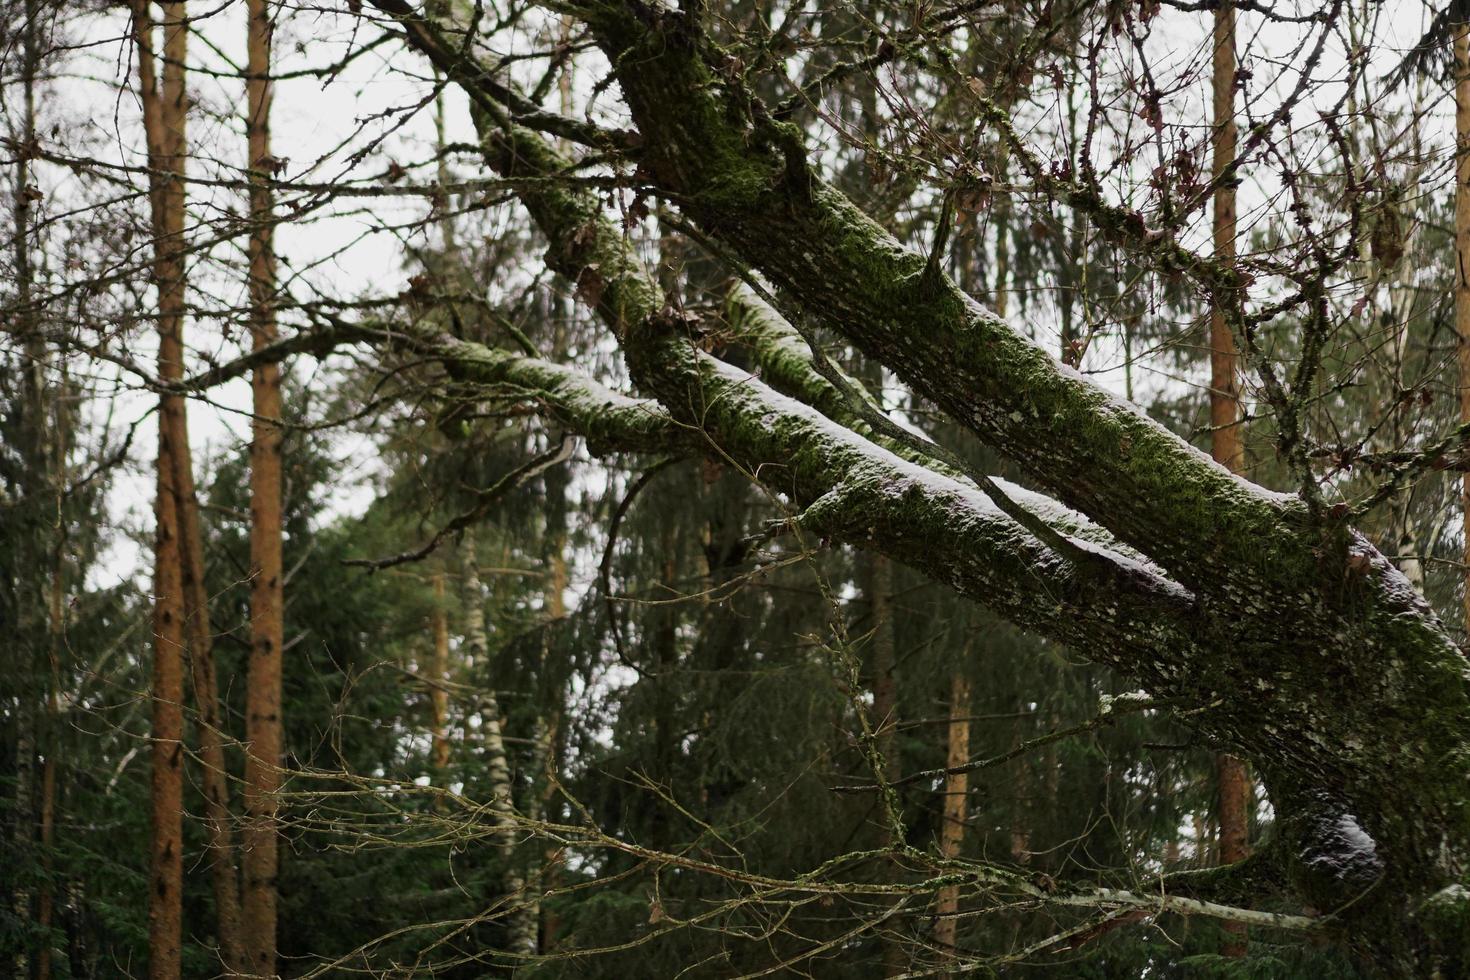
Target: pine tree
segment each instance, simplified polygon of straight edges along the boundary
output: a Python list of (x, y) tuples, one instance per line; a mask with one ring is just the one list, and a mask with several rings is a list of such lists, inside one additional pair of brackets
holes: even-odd
[[(1237, 149), (1235, 113), (1236, 69), (1235, 44), (1235, 11), (1232, 3), (1222, 3), (1214, 12), (1213, 61), (1214, 128), (1213, 133), (1213, 177), (1220, 184), (1215, 188), (1213, 205), (1214, 257), (1223, 263), (1232, 264), (1236, 253), (1236, 199), (1233, 176)], [(1224, 311), (1216, 307), (1210, 313), (1211, 384), (1210, 393), (1211, 449), (1213, 458), (1237, 474), (1245, 471), (1239, 404), (1238, 355), (1232, 329)], [(1250, 781), (1243, 761), (1223, 752), (1216, 757), (1219, 837), (1218, 862), (1232, 866), (1248, 857)], [(1244, 956), (1246, 948), (1245, 926), (1229, 922), (1224, 928), (1235, 936), (1224, 948), (1227, 956)]]
[[(178, 502), (177, 435), (183, 431), (181, 395), (166, 393), (160, 397), (156, 500), (154, 647), (152, 691), (152, 860), (149, 899), (149, 975), (157, 980), (181, 976), (183, 872), (183, 678), (185, 607)], [(141, 0), (134, 5), (134, 29), (150, 169), (159, 176), (150, 191), (154, 240), (154, 280), (158, 292), (159, 326), (158, 376), (167, 384), (184, 377), (182, 332), (185, 288), (184, 183), (186, 96), (184, 78), (187, 32), (183, 3), (164, 3), (164, 62), (160, 86), (154, 67), (153, 24), (148, 2)]]
[[(242, 917), (244, 946), (252, 972), (265, 978), (277, 975), (277, 885), (279, 873), (279, 791), (282, 762), (282, 664), (284, 587), (282, 553), (281, 402), (279, 365), (268, 361), (252, 371), (253, 417), (251, 427), (251, 653), (247, 680), (245, 802), (245, 819), (242, 837)], [(254, 351), (269, 346), (277, 337), (275, 314), (276, 292), (271, 183), (277, 171), (270, 143), (272, 13), (266, 0), (251, 0), (247, 7), (246, 127), (248, 144), (250, 233), (249, 242), (249, 330)]]

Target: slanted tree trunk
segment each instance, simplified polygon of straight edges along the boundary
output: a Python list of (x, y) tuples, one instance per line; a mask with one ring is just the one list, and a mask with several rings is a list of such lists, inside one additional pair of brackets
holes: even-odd
[[(149, 975), (152, 980), (171, 980), (180, 976), (182, 912), (182, 818), (184, 601), (181, 544), (178, 522), (176, 444), (181, 397), (172, 394), (160, 396), (157, 471), (155, 565), (153, 628), (151, 826), (149, 917)], [(134, 3), (134, 25), (139, 71), (139, 83), (150, 168), (158, 180), (150, 197), (155, 241), (153, 275), (158, 294), (159, 324), (158, 376), (172, 382), (183, 376), (182, 322), (184, 310), (184, 171), (186, 96), (183, 77), (187, 35), (183, 2), (161, 4), (164, 17), (164, 62), (161, 90), (154, 69), (152, 14), (147, 0)]]
[[(1220, 308), (1211, 311), (1210, 326), (1211, 354), (1211, 425), (1213, 458), (1237, 474), (1245, 471), (1239, 407), (1239, 359), (1229, 323)], [(1237, 138), (1234, 103), (1236, 62), (1235, 49), (1235, 16), (1233, 4), (1225, 1), (1215, 10), (1213, 71), (1214, 133), (1214, 175), (1218, 178), (1235, 159)], [(1220, 864), (1231, 864), (1245, 859), (1249, 853), (1248, 841), (1250, 785), (1244, 762), (1226, 752), (1216, 755), (1217, 801)], [(1233, 264), (1236, 253), (1237, 224), (1235, 187), (1224, 183), (1215, 190), (1213, 205), (1214, 254), (1222, 263)], [(1226, 956), (1239, 957), (1246, 953), (1246, 926), (1229, 921), (1222, 926), (1230, 936), (1222, 951)]]
[[(562, 366), (419, 331), (411, 346), (486, 382), (527, 379), (552, 414), (605, 445), (691, 447), (688, 430), (790, 500), (805, 530), (882, 553), (977, 599), (1019, 625), (1084, 651), (1164, 699), (1196, 731), (1252, 760), (1270, 789), (1282, 842), (1249, 868), (1251, 887), (1240, 889), (1239, 873), (1161, 882), (1161, 897), (1207, 894), (1250, 905), (1267, 893), (1338, 914), (1316, 925), (1398, 975), (1463, 974), (1469, 966), (1463, 940), (1470, 909), (1462, 880), (1470, 855), (1470, 819), (1463, 793), (1470, 770), (1470, 680), (1461, 651), (1402, 574), (1338, 513), (1248, 484), (1145, 415), (1070, 370), (968, 297), (824, 182), (788, 125), (752, 110), (748, 87), (723, 83), (695, 16), (672, 15), (663, 7), (590, 0), (576, 8), (616, 75), (651, 183), (677, 199), (687, 220), (762, 273), (795, 308), (837, 332), (1060, 499), (963, 473), (878, 428), (788, 347), (768, 352), (759, 378), (700, 349), (593, 196), (530, 179), (516, 190), (549, 241), (548, 264), (575, 283), (612, 330), (646, 402), (620, 396)], [(401, 0), (372, 0), (471, 97), (488, 166), (511, 178), (553, 177), (568, 166), (544, 138), (510, 120), (525, 107), (497, 87), (495, 71)], [(1120, 207), (1061, 187), (1043, 171), (1026, 172), (1037, 192), (1093, 210), (1131, 253), (1159, 267), (1177, 268)], [(1241, 318), (1239, 279), (1206, 263), (1186, 271), (1235, 320)], [(1236, 908), (1231, 918), (1303, 928), (1305, 920)], [(1083, 901), (1118, 907), (1110, 891), (1089, 893)], [(977, 107), (999, 122), (1004, 115), (981, 98)]]
[[(280, 372), (273, 361), (256, 367), (252, 375), (253, 417), (250, 456), (251, 478), (250, 650), (246, 702), (245, 822), (242, 836), (243, 858), (242, 922), (244, 943), (251, 971), (262, 977), (276, 976), (278, 844), (278, 799), (282, 754), (281, 660), (283, 637), (283, 606)], [(275, 172), (269, 131), (272, 22), (267, 0), (249, 0), (247, 7), (247, 131), (250, 191), (249, 284), (249, 329), (255, 351), (275, 341), (275, 259), (273, 251), (273, 198), (269, 183)]]
[[(952, 772), (946, 777), (939, 853), (946, 858), (957, 858), (961, 852), (968, 815), (968, 773)], [(970, 685), (968, 676), (961, 671), (952, 675), (946, 768), (953, 770), (968, 762), (970, 754)], [(940, 890), (936, 904), (935, 942), (946, 955), (954, 949), (956, 932), (959, 890), (957, 885), (949, 885)]]
[(247, 967), (242, 940), (239, 871), (230, 801), (229, 775), (225, 753), (226, 736), (225, 721), (218, 694), (218, 681), (213, 655), (213, 635), (210, 623), (202, 529), (188, 438), (186, 405), (169, 419), (176, 428), (173, 437), (177, 503), (190, 670), (195, 703), (202, 770), (201, 775), (220, 959), (227, 976), (243, 975)]

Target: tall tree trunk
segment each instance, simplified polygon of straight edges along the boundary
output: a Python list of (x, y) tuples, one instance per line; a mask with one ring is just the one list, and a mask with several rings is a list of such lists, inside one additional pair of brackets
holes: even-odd
[(432, 632), (433, 648), (429, 671), (429, 687), (431, 714), (431, 756), (435, 779), (442, 779), (449, 766), (449, 743), (447, 731), (448, 697), (445, 685), (448, 679), (449, 643), (445, 576), (443, 572), (433, 574), (434, 606), (432, 616)]
[[(1457, 267), (1455, 294), (1455, 320), (1458, 348), (1460, 414), (1462, 422), (1470, 422), (1470, 24), (1459, 24), (1455, 26), (1454, 55), (1456, 114), (1456, 161), (1455, 232)], [(1465, 592), (1466, 628), (1470, 630), (1470, 472), (1462, 478), (1461, 499), (1465, 532)]]
[[(1213, 457), (1234, 472), (1242, 473), (1244, 460), (1240, 431), (1238, 357), (1234, 339), (1222, 311), (1216, 309), (1211, 312), (1211, 420)], [(1233, 162), (1236, 154), (1237, 131), (1234, 113), (1235, 71), (1235, 14), (1233, 4), (1226, 1), (1215, 11), (1213, 72), (1214, 118), (1214, 174), (1217, 178)], [(1222, 752), (1216, 759), (1220, 863), (1230, 864), (1244, 859), (1249, 853), (1248, 841), (1250, 782), (1243, 761)], [(1214, 256), (1226, 263), (1233, 263), (1236, 253), (1237, 220), (1235, 187), (1222, 185), (1214, 192)], [(1225, 923), (1224, 928), (1230, 936), (1221, 952), (1230, 957), (1244, 956), (1246, 949), (1246, 928), (1240, 923)]]
[[(64, 645), (64, 565), (61, 546), (65, 537), (58, 535), (53, 556), (48, 602), (48, 628), (49, 652), (46, 676), (46, 714), (44, 753), (41, 787), (40, 842), (42, 879), (37, 902), (37, 925), (43, 942), (37, 953), (35, 980), (51, 980), (52, 944), (49, 937), (54, 914), (53, 855), (56, 815), (56, 775), (59, 746), (59, 721), (58, 689), (60, 682), (60, 661)], [(53, 484), (58, 490), (66, 484), (65, 462), (67, 451), (61, 420), (59, 415), (55, 423), (53, 450)]]
[[(547, 611), (551, 621), (561, 621), (566, 613), (563, 593), (567, 584), (565, 478), (560, 469), (548, 475), (547, 497), (549, 506), (547, 535), (552, 581), (547, 597)], [(553, 846), (545, 851), (538, 884), (534, 915), (539, 929), (538, 949), (554, 950), (561, 919), (552, 911), (542, 914), (540, 896), (555, 887), (559, 875), (561, 850)], [(535, 758), (539, 764), (532, 768), (533, 780), (552, 775), (558, 767), (557, 741), (561, 724), (562, 691), (555, 691), (556, 702), (548, 714), (537, 715)], [(565, 115), (574, 112), (574, 58), (568, 57), (557, 79), (560, 111)], [(547, 777), (540, 788), (532, 791), (530, 817), (542, 819), (555, 796), (555, 784)], [(570, 14), (563, 14), (559, 25), (558, 46), (565, 47), (570, 45), (577, 20)], [(554, 331), (553, 352), (558, 356), (565, 355), (565, 331), (559, 328)], [(546, 665), (546, 645), (542, 644), (542, 675)], [(568, 142), (560, 139), (557, 143), (565, 153)], [(548, 697), (553, 696), (549, 685), (541, 684)]]
[[(970, 760), (970, 686), (968, 676), (957, 670), (952, 677), (946, 768), (956, 769)], [(968, 812), (968, 774), (962, 772), (949, 775), (946, 780), (940, 843), (940, 854), (947, 858), (958, 858), (962, 846)], [(935, 942), (943, 951), (954, 950), (958, 904), (958, 886), (947, 886), (939, 892), (936, 910)]]
[[(204, 764), (203, 783), (217, 910), (217, 930), (223, 962), (229, 975), (241, 974), (244, 965), (239, 946), (239, 901), (228, 800), (229, 795), (222, 738), (222, 715), (218, 700), (204, 578), (203, 545), (188, 437), (186, 402), (174, 397), (168, 409), (162, 413), (161, 424), (168, 427), (176, 526), (179, 537), (180, 570), (191, 673), (199, 715), (201, 754)], [(171, 193), (163, 167), (155, 165), (150, 176), (150, 193), (155, 202), (153, 235), (161, 241), (182, 233), (182, 189)], [(179, 33), (177, 58), (170, 48), (164, 74), (166, 92), (172, 75), (178, 73), (179, 99), (183, 99), (183, 35)], [(160, 159), (173, 152), (181, 158), (184, 147), (183, 104), (179, 102), (177, 127), (164, 126), (163, 138), (176, 140), (176, 149), (162, 153)], [(180, 312), (173, 329), (181, 352), (183, 344), (182, 303), (182, 261), (178, 263)], [(182, 8), (170, 18), (183, 18)]]
[[(524, 912), (520, 907), (525, 892), (523, 875), (516, 861), (516, 839), (512, 776), (504, 740), (503, 717), (493, 686), (488, 686), (481, 696), (480, 710), (487, 774), (490, 782), (491, 808), (497, 823), (494, 837), (505, 864), (502, 884), (507, 910), (508, 952), (525, 953), (512, 945), (518, 934), (516, 924)], [(466, 535), (461, 551), (463, 566), (463, 586), (465, 593), (465, 633), (469, 663), (483, 675), (489, 675), (488, 637), (484, 615), (484, 595), (479, 575), (476, 544), (472, 535)]]
[[(160, 399), (155, 552), (154, 656), (152, 686), (152, 830), (149, 901), (149, 976), (155, 980), (181, 976), (183, 695), (184, 603), (181, 545), (178, 525), (176, 443), (181, 396), (164, 394)], [(164, 61), (161, 90), (154, 70), (152, 17), (147, 0), (135, 0), (134, 22), (144, 123), (154, 183), (150, 195), (155, 242), (154, 275), (159, 307), (159, 377), (167, 382), (183, 378), (182, 322), (184, 310), (184, 169), (186, 96), (183, 79), (187, 37), (183, 2), (164, 3)]]
[[(252, 972), (268, 978), (276, 974), (278, 843), (278, 798), (282, 745), (281, 662), (283, 635), (282, 507), (281, 483), (280, 370), (274, 362), (257, 366), (252, 374), (251, 513), (251, 647), (247, 683), (246, 721), (248, 748), (246, 759), (242, 911), (245, 947)], [(249, 298), (251, 343), (256, 351), (275, 341), (277, 334), (274, 309), (273, 199), (269, 184), (274, 172), (269, 133), (271, 40), (273, 29), (266, 0), (248, 0), (247, 131), (250, 178)]]
[[(51, 494), (47, 454), (46, 353), (36, 328), (33, 287), (31, 196), (31, 171), (27, 153), (15, 153), (13, 195), (15, 285), (18, 311), (15, 328), (25, 343), (24, 424), (19, 434), (27, 484), (21, 494), (37, 507), (40, 497)], [(31, 620), (31, 610), (40, 608), (41, 596), (17, 589), (17, 626), (21, 639), (21, 660), (16, 666), (22, 676), (15, 716), (15, 774), (13, 844), (18, 863), (29, 865), (36, 849), (36, 766), (39, 748), (37, 707), (41, 686), (34, 682), (44, 676), (39, 625)], [(37, 3), (26, 0), (20, 71), (22, 88), (21, 131), (12, 133), (23, 147), (34, 142), (36, 129), (35, 84), (39, 66)], [(11, 887), (12, 910), (18, 922), (31, 923), (33, 897), (28, 866)], [(27, 977), (32, 969), (28, 941), (17, 941), (11, 965), (17, 977)], [(42, 538), (38, 511), (34, 526), (35, 558), (40, 558)], [(52, 752), (45, 753), (49, 769)], [(49, 694), (51, 684), (42, 681)]]

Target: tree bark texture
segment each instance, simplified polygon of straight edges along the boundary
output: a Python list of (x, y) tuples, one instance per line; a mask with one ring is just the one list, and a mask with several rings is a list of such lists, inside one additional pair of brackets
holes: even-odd
[[(947, 858), (956, 858), (961, 854), (968, 816), (968, 772), (954, 772), (946, 777), (944, 795), (940, 843), (940, 854)], [(971, 712), (970, 685), (967, 675), (958, 671), (952, 676), (947, 745), (947, 768), (953, 770), (970, 761), (970, 727), (969, 716)], [(936, 903), (935, 943), (944, 954), (954, 950), (959, 902), (959, 886), (949, 885), (940, 890)]]
[[(264, 977), (276, 976), (278, 818), (282, 755), (281, 686), (284, 602), (282, 552), (282, 448), (280, 374), (276, 362), (258, 364), (252, 375), (253, 412), (250, 457), (251, 520), (250, 537), (250, 644), (246, 699), (245, 816), (242, 837), (242, 917), (244, 946), (252, 973)], [(250, 174), (248, 263), (249, 325), (253, 349), (260, 350), (276, 341), (273, 195), (269, 185), (275, 170), (270, 138), (272, 20), (268, 0), (249, 0), (247, 7), (247, 137)]]
[[(532, 957), (535, 953), (534, 934), (529, 950), (525, 945), (527, 907), (525, 901), (525, 878), (518, 862), (513, 776), (504, 739), (504, 718), (493, 686), (487, 686), (480, 696), (480, 715), (486, 767), (489, 779), (490, 807), (496, 821), (494, 838), (504, 863), (502, 882), (507, 928), (507, 953)], [(465, 613), (465, 635), (468, 663), (483, 675), (494, 676), (489, 664), (488, 639), (484, 610), (486, 599), (479, 574), (477, 550), (473, 536), (466, 536), (461, 550)]]
[[(1239, 358), (1232, 330), (1223, 311), (1215, 307), (1210, 316), (1211, 380), (1210, 407), (1213, 458), (1232, 472), (1244, 473), (1244, 455), (1241, 431)], [(1235, 161), (1237, 138), (1235, 115), (1235, 10), (1228, 1), (1217, 8), (1214, 15), (1213, 86), (1213, 176), (1218, 180)], [(1232, 865), (1248, 857), (1250, 783), (1244, 762), (1226, 752), (1216, 755), (1217, 806), (1216, 813), (1219, 830), (1219, 863)], [(1235, 188), (1226, 182), (1216, 188), (1213, 200), (1214, 257), (1223, 265), (1233, 266), (1236, 255), (1237, 221)], [(1224, 923), (1228, 939), (1221, 951), (1227, 956), (1240, 957), (1246, 953), (1246, 927), (1239, 923)]]
[[(171, 980), (180, 976), (182, 913), (183, 670), (185, 617), (181, 545), (177, 505), (176, 432), (183, 399), (174, 393), (160, 396), (157, 474), (153, 631), (150, 891), (148, 895), (149, 975), (152, 980)], [(161, 85), (155, 68), (153, 20), (149, 2), (138, 0), (133, 9), (140, 89), (150, 168), (158, 176), (149, 195), (155, 240), (153, 276), (158, 295), (158, 376), (167, 382), (183, 378), (182, 324), (185, 300), (184, 233), (184, 185), (186, 97), (183, 66), (186, 53), (185, 6), (181, 3), (162, 3), (164, 43)]]

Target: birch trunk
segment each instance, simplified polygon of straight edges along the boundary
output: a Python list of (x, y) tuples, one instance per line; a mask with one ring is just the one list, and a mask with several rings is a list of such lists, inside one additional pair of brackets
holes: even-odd
[[(958, 772), (946, 777), (940, 845), (940, 854), (947, 858), (957, 858), (961, 852), (968, 815), (968, 773)], [(952, 676), (946, 768), (953, 770), (968, 762), (970, 754), (970, 684), (966, 674), (957, 672)], [(940, 889), (936, 906), (935, 942), (946, 955), (952, 954), (955, 947), (959, 891), (957, 886), (951, 885)]]
[[(522, 931), (517, 926), (524, 914), (525, 879), (517, 863), (516, 832), (512, 776), (504, 739), (504, 719), (493, 686), (487, 686), (481, 695), (480, 714), (486, 767), (490, 785), (491, 811), (496, 821), (495, 841), (504, 862), (502, 889), (506, 909), (507, 951), (513, 954), (522, 954), (527, 951), (518, 947)], [(484, 615), (485, 596), (479, 575), (476, 544), (472, 535), (467, 535), (461, 549), (465, 603), (465, 634), (469, 664), (483, 676), (491, 676), (488, 652), (488, 636)]]

